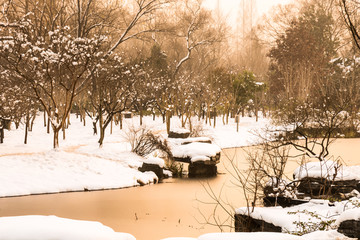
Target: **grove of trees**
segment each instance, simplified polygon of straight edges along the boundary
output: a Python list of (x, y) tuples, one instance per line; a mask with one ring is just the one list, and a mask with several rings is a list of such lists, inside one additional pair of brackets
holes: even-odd
[(122, 125), (122, 112), (131, 111), (140, 116), (140, 125), (144, 115), (161, 116), (169, 131), (171, 116), (180, 116), (184, 128), (193, 116), (203, 118), (215, 127), (216, 123), (214, 116), (223, 115), (223, 124), (227, 124), (231, 116), (248, 114), (269, 116), (283, 124), (295, 124), (295, 128), (299, 130), (316, 125), (320, 128), (338, 128), (343, 125), (357, 130), (360, 95), (358, 71), (359, 57), (359, 36), (358, 27), (360, 3), (354, 0), (321, 1), (303, 0), (292, 5), (276, 8), (272, 15), (248, 32), (246, 47), (235, 46), (242, 43), (235, 41), (232, 27), (216, 13), (203, 7), (201, 0), (141, 0), (123, 1), (77, 0), (0, 0), (0, 119), (10, 119), (18, 125), (23, 122), (29, 131), (34, 119), (41, 111), (52, 127), (54, 148), (59, 147), (59, 134), (62, 129), (64, 138), (69, 114), (75, 110), (85, 122), (85, 116), (92, 118), (94, 134), (99, 134), (99, 146), (103, 144), (106, 129), (113, 121)]

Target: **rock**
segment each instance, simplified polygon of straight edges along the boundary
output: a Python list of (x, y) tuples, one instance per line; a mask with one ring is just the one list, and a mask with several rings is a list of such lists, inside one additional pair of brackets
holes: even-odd
[[(153, 172), (156, 174), (160, 182), (163, 178), (164, 180), (163, 168), (162, 168), (158, 165), (155, 164), (143, 163), (142, 168), (141, 166), (138, 170), (142, 172), (152, 171)], [(140, 183), (139, 183), (140, 185), (142, 184)]]
[(235, 232), (282, 232), (282, 228), (280, 227), (264, 221), (263, 220), (255, 219), (249, 216), (240, 214), (235, 214)]
[(189, 176), (190, 178), (199, 177), (213, 177), (217, 175), (217, 166), (214, 164), (206, 164), (203, 162), (193, 162), (195, 163), (190, 163), (188, 168)]
[(360, 191), (360, 184), (358, 180), (352, 180), (334, 181), (330, 181), (324, 178), (312, 178), (308, 177), (301, 180), (300, 179), (300, 183), (298, 187), (298, 191), (307, 195), (311, 197), (325, 195), (338, 196), (350, 193), (354, 190)]
[(360, 239), (360, 221), (354, 220), (347, 220), (342, 222), (341, 222), (339, 227), (337, 231), (343, 234), (348, 237)]
[(176, 130), (171, 130), (169, 133), (168, 137), (171, 138), (188, 138), (190, 135), (190, 131), (189, 131), (185, 129), (174, 129)]
[(295, 199), (279, 196), (280, 197), (275, 197), (267, 196), (263, 198), (263, 202), (265, 207), (278, 206), (285, 207), (289, 207), (301, 204), (309, 202), (307, 200)]

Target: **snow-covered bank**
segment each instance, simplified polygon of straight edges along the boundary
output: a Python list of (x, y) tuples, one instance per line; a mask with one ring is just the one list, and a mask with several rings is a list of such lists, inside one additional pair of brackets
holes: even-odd
[(197, 238), (184, 238), (180, 237), (176, 238), (167, 238), (161, 240), (265, 240), (263, 239), (270, 240), (352, 240), (352, 238), (349, 238), (340, 233), (335, 230), (331, 230), (329, 231), (319, 231), (308, 234), (302, 236), (298, 236), (287, 234), (281, 233), (261, 232), (253, 233), (255, 232), (249, 233), (210, 233), (202, 235)]
[(0, 197), (11, 196), (16, 196), (32, 194), (65, 192), (70, 191), (79, 191), (108, 189), (129, 187), (139, 185), (138, 181), (149, 184), (158, 179), (154, 173), (141, 173), (136, 168), (132, 168), (125, 164), (128, 156), (133, 157), (133, 165), (140, 164), (140, 161), (136, 161), (137, 157), (135, 154), (127, 154), (122, 161), (121, 154), (117, 160), (113, 160), (102, 158), (92, 155), (85, 155), (57, 150), (52, 150), (42, 153), (37, 153), (29, 155), (20, 155), (0, 157)]
[[(98, 222), (90, 221), (75, 220), (50, 216), (28, 215), (30, 216), (4, 217), (0, 217), (0, 240), (50, 240), (54, 239), (59, 240), (96, 240), (100, 239), (105, 240), (136, 240), (136, 238), (130, 234), (116, 232), (112, 229)], [(202, 235), (197, 238), (181, 237), (167, 238), (161, 240), (261, 240), (265, 239), (270, 240), (349, 240), (351, 239), (334, 230), (328, 231), (319, 231), (308, 234), (302, 236), (298, 236), (281, 233), (257, 232), (259, 233), (210, 233)]]
[(98, 222), (74, 220), (56, 217), (54, 216), (21, 216), (17, 217), (0, 217), (0, 240), (49, 240), (53, 239), (60, 240), (100, 240), (98, 239), (107, 240), (135, 240), (135, 237), (126, 233), (120, 233), (114, 232), (114, 230)]
[[(143, 163), (150, 161), (131, 152), (131, 148), (127, 136), (130, 128), (139, 128), (139, 118), (125, 119), (123, 130), (114, 124), (112, 134), (110, 134), (110, 125), (107, 129), (104, 145), (101, 149), (97, 144), (98, 136), (93, 134), (92, 124), (88, 118), (86, 127), (75, 115), (71, 115), (71, 123), (66, 132), (66, 140), (60, 139), (60, 149), (52, 150), (52, 133), (47, 134), (43, 122), (42, 116), (37, 117), (33, 127), (33, 131), (29, 133), (28, 144), (23, 144), (24, 130), (21, 124), (19, 129), (5, 130), (5, 136), (4, 143), (0, 145), (0, 197), (47, 193), (52, 193), (72, 191), (97, 190), (138, 186), (139, 182), (148, 184), (157, 180), (156, 175), (151, 172), (141, 173), (138, 169)], [(223, 125), (218, 118), (216, 129), (207, 125), (203, 125), (203, 134), (213, 139), (216, 144), (223, 148), (227, 147), (244, 146), (255, 143), (256, 139), (252, 133), (270, 121), (261, 117), (258, 123), (252, 118), (241, 118), (240, 131), (236, 133), (236, 125), (231, 118), (229, 125)], [(151, 117), (144, 117), (144, 125), (156, 133), (166, 136), (166, 127), (158, 117), (154, 122)], [(177, 117), (172, 117), (172, 128), (178, 128), (182, 125)], [(59, 136), (62, 138), (62, 131)]]

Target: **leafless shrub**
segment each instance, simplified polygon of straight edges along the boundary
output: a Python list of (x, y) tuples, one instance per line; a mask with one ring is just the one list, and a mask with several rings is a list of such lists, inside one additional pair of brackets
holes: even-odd
[(154, 135), (152, 131), (145, 126), (140, 126), (142, 127), (137, 128), (131, 125), (126, 133), (126, 137), (131, 146), (132, 152), (133, 152), (141, 156), (145, 156), (155, 151), (155, 150), (159, 150), (167, 155), (168, 158), (172, 159), (172, 154), (169, 148), (168, 144), (166, 140), (162, 140), (160, 136), (158, 136)]

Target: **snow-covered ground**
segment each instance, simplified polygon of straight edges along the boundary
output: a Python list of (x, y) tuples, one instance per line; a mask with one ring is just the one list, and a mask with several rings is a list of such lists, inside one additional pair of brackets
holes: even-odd
[(0, 240), (28, 240), (32, 239), (41, 240), (48, 240), (52, 239), (61, 240), (100, 240), (98, 239), (107, 240), (135, 240), (135, 237), (126, 233), (116, 233), (110, 228), (105, 226), (98, 222), (84, 221), (61, 218), (54, 216), (20, 216), (16, 217), (0, 217)]
[[(14, 126), (10, 131), (5, 130), (5, 136), (4, 143), (0, 145), (0, 197), (59, 192), (110, 189), (137, 186), (141, 183), (152, 183), (157, 180), (156, 175), (151, 172), (142, 173), (137, 170), (143, 163), (150, 161), (131, 152), (131, 147), (128, 140), (129, 128), (139, 128), (139, 117), (124, 120), (124, 126), (122, 131), (118, 126), (113, 125), (113, 131), (110, 135), (110, 126), (108, 127), (103, 148), (98, 148), (98, 135), (93, 135), (92, 124), (88, 118), (85, 127), (75, 115), (71, 115), (71, 124), (66, 131), (66, 139), (62, 140), (62, 132), (60, 132), (60, 148), (55, 150), (52, 147), (52, 133), (47, 135), (42, 116), (37, 117), (32, 132), (29, 131), (28, 144), (23, 144), (24, 134), (23, 126), (16, 130)], [(256, 140), (251, 132), (262, 127), (270, 121), (266, 119), (260, 119), (258, 123), (252, 118), (242, 118), (240, 125), (240, 131), (236, 133), (236, 126), (233, 118), (228, 125), (222, 125), (219, 117), (216, 129), (207, 125), (202, 126), (204, 135), (210, 137), (215, 143), (223, 148), (238, 146), (244, 146), (255, 143), (250, 140)], [(158, 117), (154, 122), (150, 116), (144, 118), (144, 125), (156, 133), (166, 136), (165, 124)], [(172, 120), (172, 128), (180, 128), (180, 122), (175, 116)]]

